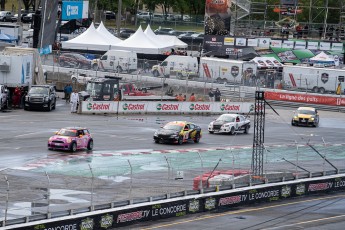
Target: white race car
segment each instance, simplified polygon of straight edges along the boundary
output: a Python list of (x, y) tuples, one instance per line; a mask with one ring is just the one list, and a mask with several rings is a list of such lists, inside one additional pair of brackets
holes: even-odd
[(221, 133), (227, 133), (232, 135), (237, 131), (243, 131), (244, 133), (248, 133), (250, 128), (250, 120), (246, 119), (244, 116), (236, 114), (223, 114), (209, 124), (208, 129), (209, 133), (212, 134), (216, 132)]

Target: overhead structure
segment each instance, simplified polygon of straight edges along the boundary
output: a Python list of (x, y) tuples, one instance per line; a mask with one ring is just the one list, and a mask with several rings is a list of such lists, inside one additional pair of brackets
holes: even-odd
[(134, 51), (138, 53), (151, 54), (161, 54), (165, 52), (170, 50), (170, 45), (158, 44), (154, 42), (148, 37), (146, 35), (143, 31), (141, 26), (140, 26), (135, 33), (125, 40), (113, 46), (112, 45), (112, 49), (119, 49), (123, 50)]
[(150, 40), (158, 46), (164, 47), (168, 47), (173, 48), (173, 45), (171, 44), (169, 44), (165, 41), (159, 38), (158, 35), (155, 34), (152, 30), (149, 24), (148, 25), (145, 30), (144, 33)]
[(96, 30), (93, 23), (92, 23), (88, 29), (83, 33), (75, 38), (61, 43), (62, 45), (62, 49), (82, 50), (103, 51), (107, 51), (112, 48), (110, 46), (115, 45), (115, 41), (111, 42)]
[(122, 42), (122, 40), (118, 38), (109, 32), (104, 25), (102, 21), (96, 30), (99, 33), (111, 44), (114, 45), (120, 43), (118, 42)]
[[(313, 0), (305, 1), (291, 0), (287, 1), (281, 0), (274, 4), (269, 4), (269, 0), (231, 0), (231, 5), (230, 9), (231, 13), (230, 35), (241, 36), (264, 36), (268, 34), (264, 33), (274, 28), (278, 29), (276, 23), (278, 20), (283, 22), (288, 19), (296, 22), (292, 27), (299, 24), (308, 25), (307, 35), (310, 36), (313, 30), (322, 28), (322, 38), (325, 38), (327, 34), (327, 29), (330, 23), (330, 16), (339, 15), (339, 23), (333, 23), (340, 27), (340, 36), (344, 41), (345, 17), (345, 0), (336, 0), (332, 1), (328, 0)], [(268, 19), (267, 16), (270, 12), (274, 12), (278, 13), (276, 20)]]

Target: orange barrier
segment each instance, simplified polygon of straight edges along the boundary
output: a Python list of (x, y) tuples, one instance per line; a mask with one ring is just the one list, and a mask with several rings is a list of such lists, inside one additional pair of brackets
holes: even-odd
[(265, 99), (268, 100), (274, 100), (283, 101), (296, 102), (314, 104), (318, 104), (336, 106), (345, 106), (345, 98), (341, 98), (340, 96), (325, 96), (309, 94), (305, 94), (278, 92), (274, 92), (266, 91), (265, 94)]

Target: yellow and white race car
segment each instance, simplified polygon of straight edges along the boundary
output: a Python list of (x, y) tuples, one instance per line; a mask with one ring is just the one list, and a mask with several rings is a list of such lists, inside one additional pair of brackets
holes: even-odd
[(291, 125), (294, 126), (298, 125), (311, 126), (317, 127), (319, 124), (319, 117), (317, 109), (316, 109), (312, 107), (299, 107), (295, 112), (291, 122)]

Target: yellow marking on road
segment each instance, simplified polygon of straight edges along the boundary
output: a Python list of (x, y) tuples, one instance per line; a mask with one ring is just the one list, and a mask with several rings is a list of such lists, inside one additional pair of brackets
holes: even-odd
[[(142, 228), (142, 230), (147, 230), (156, 229), (173, 226), (181, 224), (193, 222), (201, 220), (207, 220), (205, 219), (215, 218), (223, 216), (237, 214), (255, 211), (257, 211), (274, 208), (279, 207), (287, 206), (291, 205), (304, 203), (316, 201), (329, 199), (340, 198), (345, 197), (345, 193), (344, 195), (340, 195), (324, 197), (301, 201), (297, 201), (283, 204), (274, 205), (265, 207), (257, 208), (253, 208), (242, 210), (225, 212), (223, 213), (212, 215), (207, 215), (190, 220), (178, 221), (173, 223), (156, 226), (148, 228)], [(343, 216), (338, 216), (341, 217)]]

